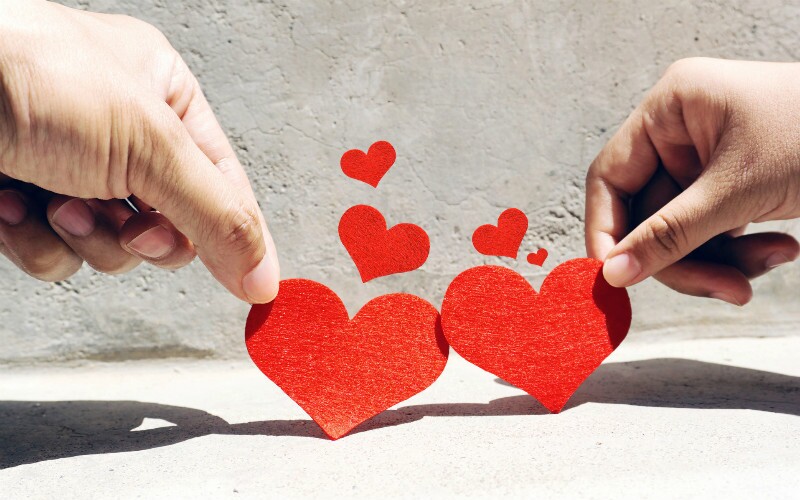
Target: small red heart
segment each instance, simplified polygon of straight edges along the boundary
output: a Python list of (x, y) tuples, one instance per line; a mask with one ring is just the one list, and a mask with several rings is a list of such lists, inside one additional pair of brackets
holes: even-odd
[(528, 228), (528, 218), (520, 209), (510, 208), (500, 214), (497, 226), (489, 224), (483, 225), (475, 230), (472, 237), (473, 246), (481, 254), (494, 256), (517, 257), (518, 250)]
[(445, 337), (454, 350), (467, 360), (522, 389), (537, 399), (552, 412), (559, 412), (581, 384), (624, 339), (631, 324), (631, 306), (626, 290), (612, 287), (602, 277), (602, 262), (592, 259), (574, 259), (558, 266), (547, 276), (538, 294), (524, 277), (510, 269), (497, 266), (481, 266), (470, 269), (457, 276), (448, 288), (442, 306), (442, 324)]
[(261, 371), (276, 384), (316, 422), (331, 439), (338, 439), (366, 420), (422, 391), (433, 383), (444, 369), (448, 355), (448, 347), (442, 336), (438, 311), (431, 304), (416, 296), (398, 293), (380, 296), (369, 301), (351, 320), (343, 303), (333, 291), (319, 283), (302, 278), (281, 281), (279, 295), (271, 304), (252, 306), (246, 325), (246, 345), (251, 358)]
[(396, 159), (396, 152), (393, 146), (389, 142), (383, 141), (378, 141), (371, 145), (367, 153), (357, 149), (349, 150), (341, 157), (340, 164), (342, 171), (349, 177), (366, 183), (376, 188), (383, 177), (393, 165)]
[(357, 205), (347, 210), (341, 217), (338, 230), (341, 241), (353, 260), (364, 283), (378, 277), (415, 270), (424, 264), (428, 257), (430, 249), (430, 242), (427, 233), (419, 226), (408, 223), (399, 224), (387, 230), (386, 220), (377, 209), (364, 205)]
[(535, 253), (530, 253), (527, 257), (528, 263), (541, 267), (547, 258), (548, 254), (547, 249), (541, 248)]

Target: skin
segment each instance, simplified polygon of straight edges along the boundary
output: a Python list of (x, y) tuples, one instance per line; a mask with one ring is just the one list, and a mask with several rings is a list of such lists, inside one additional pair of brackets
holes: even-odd
[(748, 223), (797, 218), (800, 212), (800, 64), (733, 61), (695, 58), (675, 62), (597, 156), (589, 170), (586, 183), (586, 245), (589, 256), (605, 260), (604, 278), (616, 287), (630, 286), (652, 276), (673, 289), (689, 295), (714, 298), (742, 306), (753, 297), (749, 280), (798, 258), (800, 246), (792, 236), (780, 233), (742, 234)]
[[(191, 71), (158, 29), (130, 17), (83, 12), (39, 0), (0, 0), (0, 252), (32, 277), (50, 281), (63, 280), (77, 271), (84, 262), (102, 273), (117, 274), (131, 270), (143, 260), (168, 270), (186, 266), (197, 254), (219, 282), (240, 299), (253, 303), (270, 302), (278, 292), (279, 268), (275, 247), (246, 175)], [(122, 200), (132, 199), (140, 212), (136, 213)]]

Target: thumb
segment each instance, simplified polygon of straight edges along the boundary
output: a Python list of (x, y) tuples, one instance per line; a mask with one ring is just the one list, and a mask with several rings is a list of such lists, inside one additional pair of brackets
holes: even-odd
[(612, 286), (625, 287), (635, 284), (655, 274), (681, 259), (712, 238), (743, 224), (739, 219), (741, 215), (734, 210), (730, 210), (731, 203), (715, 194), (716, 190), (710, 189), (711, 179), (707, 176), (699, 179), (658, 211), (640, 224), (609, 252), (603, 268), (604, 277)]
[(141, 131), (146, 137), (131, 137), (132, 144), (147, 145), (144, 151), (135, 151), (135, 161), (129, 162), (128, 189), (141, 200), (160, 211), (175, 227), (192, 241), (200, 258), (215, 278), (237, 297), (251, 303), (265, 303), (274, 299), (278, 290), (279, 270), (275, 248), (258, 205), (250, 190), (234, 184), (209, 159), (195, 143), (177, 115), (165, 103), (158, 103)]

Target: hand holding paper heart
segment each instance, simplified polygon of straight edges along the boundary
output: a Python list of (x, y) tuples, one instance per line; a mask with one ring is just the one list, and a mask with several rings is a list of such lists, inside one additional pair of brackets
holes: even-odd
[[(117, 275), (131, 270), (143, 260), (172, 271), (189, 264), (198, 255), (214, 277), (235, 296), (250, 303), (268, 302), (276, 296), (280, 272), (275, 247), (247, 176), (193, 73), (159, 29), (130, 17), (73, 10), (54, 2), (0, 1), (0, 166), (0, 255), (35, 278), (55, 282), (66, 280), (86, 263), (97, 271)], [(123, 202), (127, 197), (137, 209)]]
[(586, 181), (586, 246), (589, 256), (605, 259), (604, 275), (614, 286), (631, 286), (651, 276), (678, 292), (721, 300), (740, 306), (750, 301), (754, 292), (749, 281), (799, 257), (800, 245), (793, 235), (774, 232), (741, 234), (748, 223), (800, 218), (800, 164), (798, 160), (800, 96), (800, 64), (794, 64), (691, 58), (673, 64), (592, 162)]

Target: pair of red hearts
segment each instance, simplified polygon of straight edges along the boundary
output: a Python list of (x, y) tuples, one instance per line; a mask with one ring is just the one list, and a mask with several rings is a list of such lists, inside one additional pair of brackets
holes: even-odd
[(609, 286), (602, 277), (602, 262), (590, 259), (574, 259), (558, 266), (548, 275), (538, 294), (524, 277), (510, 269), (496, 266), (479, 266), (463, 272), (449, 285), (443, 302), (441, 316), (434, 306), (414, 295), (397, 293), (371, 299), (351, 320), (339, 296), (323, 285), (303, 278), (282, 281), (279, 295), (272, 304), (253, 306), (247, 321), (246, 344), (251, 357), (259, 369), (305, 410), (333, 440), (343, 436), (359, 424), (432, 385), (444, 368), (448, 355), (448, 344), (467, 360), (528, 392), (552, 412), (560, 411), (577, 388), (623, 340), (631, 323), (631, 311), (627, 291)]
[[(353, 260), (364, 283), (382, 276), (412, 271), (422, 266), (428, 257), (430, 249), (430, 241), (426, 232), (419, 226), (408, 223), (398, 224), (390, 229), (381, 213), (375, 208), (364, 205), (357, 205), (347, 210), (342, 216), (339, 223), (339, 231), (340, 239)], [(396, 159), (396, 151), (388, 141), (379, 141), (371, 145), (366, 153), (358, 149), (349, 150), (341, 157), (340, 166), (345, 175), (376, 188), (383, 177), (393, 165)]]

